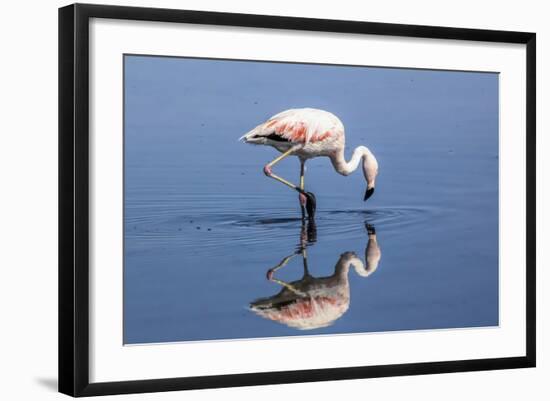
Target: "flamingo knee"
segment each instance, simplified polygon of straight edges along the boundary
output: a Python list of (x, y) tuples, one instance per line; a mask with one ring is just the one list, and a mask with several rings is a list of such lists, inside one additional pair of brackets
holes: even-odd
[(269, 165), (265, 165), (263, 169), (264, 174), (269, 177), (271, 177), (273, 173), (272, 174), (272, 170), (270, 166)]

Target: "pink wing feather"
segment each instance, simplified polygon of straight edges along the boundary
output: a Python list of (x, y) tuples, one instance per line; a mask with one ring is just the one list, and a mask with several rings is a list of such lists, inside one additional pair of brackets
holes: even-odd
[(340, 120), (333, 114), (323, 110), (304, 108), (306, 109), (292, 109), (284, 111), (271, 117), (264, 123), (259, 125), (244, 136), (244, 138), (257, 135), (262, 136), (267, 136), (274, 133), (294, 143), (313, 143), (325, 140), (330, 137), (343, 134), (344, 128)]

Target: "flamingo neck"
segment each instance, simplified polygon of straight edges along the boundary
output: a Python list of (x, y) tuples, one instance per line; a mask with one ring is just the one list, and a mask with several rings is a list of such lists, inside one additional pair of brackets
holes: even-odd
[(345, 161), (344, 149), (339, 150), (336, 154), (331, 157), (332, 164), (337, 172), (342, 175), (346, 176), (350, 174), (356, 170), (359, 165), (359, 162), (364, 158), (366, 159), (372, 156), (372, 154), (368, 148), (364, 146), (358, 146), (353, 152), (352, 156), (349, 162)]

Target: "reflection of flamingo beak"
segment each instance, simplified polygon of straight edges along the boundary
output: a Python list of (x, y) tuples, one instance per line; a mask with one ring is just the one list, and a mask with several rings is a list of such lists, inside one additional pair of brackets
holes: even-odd
[(376, 235), (376, 231), (374, 226), (366, 222), (365, 221), (365, 226), (368, 234), (369, 236), (372, 235)]
[(364, 201), (366, 201), (371, 197), (374, 192), (375, 188), (374, 187), (372, 188), (367, 188), (367, 189), (364, 196)]

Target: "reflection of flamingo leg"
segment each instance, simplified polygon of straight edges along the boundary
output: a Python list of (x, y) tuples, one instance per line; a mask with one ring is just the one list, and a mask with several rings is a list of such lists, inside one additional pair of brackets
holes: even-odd
[(302, 249), (303, 263), (304, 277), (309, 276), (308, 265), (307, 256), (307, 252), (305, 247), (303, 248)]
[(294, 293), (299, 296), (303, 297), (307, 296), (307, 294), (297, 289), (293, 286), (290, 284), (278, 279), (272, 277), (271, 279), (270, 277), (270, 281), (274, 282), (280, 285)]
[(290, 260), (296, 256), (305, 252), (305, 250), (300, 250), (302, 251), (297, 251), (290, 255), (286, 257), (278, 264), (274, 267), (268, 270), (267, 275), (267, 279), (272, 282), (276, 283), (286, 288), (292, 292), (300, 296), (306, 296), (306, 294), (300, 291), (290, 284), (278, 279), (273, 277), (274, 272), (283, 267), (287, 265)]
[(287, 256), (280, 261), (277, 265), (272, 268), (268, 269), (267, 276), (268, 280), (272, 280), (272, 279), (274, 272), (283, 267), (287, 265), (289, 261), (300, 253), (301, 252), (297, 251), (292, 254)]

